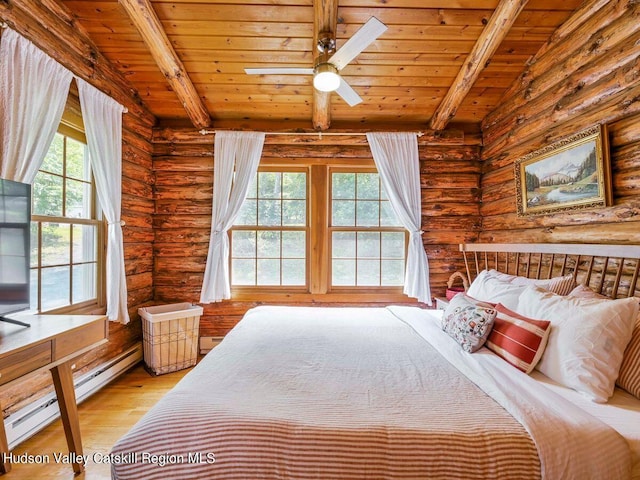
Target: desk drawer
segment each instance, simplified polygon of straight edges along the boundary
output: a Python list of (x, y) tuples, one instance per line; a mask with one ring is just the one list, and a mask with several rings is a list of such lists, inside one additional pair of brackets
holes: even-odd
[(56, 361), (81, 350), (106, 338), (106, 318), (81, 327), (73, 331), (63, 333), (55, 339), (55, 359)]
[(30, 347), (18, 352), (6, 356), (0, 360), (0, 385), (7, 383), (12, 380), (35, 370), (48, 364), (52, 361), (52, 341), (46, 341)]

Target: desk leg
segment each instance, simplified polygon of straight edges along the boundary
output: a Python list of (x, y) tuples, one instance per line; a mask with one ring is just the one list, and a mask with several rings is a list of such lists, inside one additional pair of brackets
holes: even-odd
[[(69, 451), (71, 455), (76, 454), (76, 458), (83, 455), (78, 413), (74, 387), (73, 377), (71, 369), (71, 362), (66, 362), (51, 369), (54, 385), (60, 409), (61, 418), (63, 425)], [(75, 473), (81, 473), (84, 468), (82, 463), (74, 462), (73, 469)]]
[(4, 423), (1, 413), (1, 407), (0, 409), (0, 454), (2, 457), (0, 460), (0, 473), (8, 473), (11, 469), (11, 465), (10, 461), (6, 460), (9, 454), (9, 450), (8, 445)]

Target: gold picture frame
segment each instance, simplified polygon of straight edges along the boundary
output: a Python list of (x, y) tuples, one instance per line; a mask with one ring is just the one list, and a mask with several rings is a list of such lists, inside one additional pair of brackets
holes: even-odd
[(538, 215), (589, 208), (608, 206), (612, 204), (612, 193), (608, 138), (606, 126), (596, 125), (530, 153), (515, 162), (515, 173), (518, 216)]

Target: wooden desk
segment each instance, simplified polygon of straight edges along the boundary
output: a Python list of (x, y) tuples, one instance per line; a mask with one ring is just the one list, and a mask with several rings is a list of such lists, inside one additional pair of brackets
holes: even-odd
[[(20, 318), (30, 324), (30, 329), (0, 321), (0, 389), (18, 381), (26, 375), (45, 370), (51, 371), (69, 451), (76, 458), (83, 453), (79, 425), (77, 406), (71, 365), (74, 358), (106, 342), (108, 335), (108, 323), (106, 315), (33, 315)], [(9, 452), (4, 422), (0, 421), (0, 454), (3, 458), (0, 462), (0, 473), (7, 473), (11, 468), (11, 463), (3, 461)], [(79, 473), (83, 470), (83, 466), (79, 461), (73, 464), (74, 472)]]

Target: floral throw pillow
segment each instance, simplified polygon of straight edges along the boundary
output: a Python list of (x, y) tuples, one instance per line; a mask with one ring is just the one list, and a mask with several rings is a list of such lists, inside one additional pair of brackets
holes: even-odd
[(464, 350), (470, 353), (474, 352), (483, 346), (490, 333), (497, 313), (493, 304), (477, 300), (463, 293), (459, 293), (452, 298), (444, 312), (442, 320), (442, 329), (450, 336), (459, 343)]

